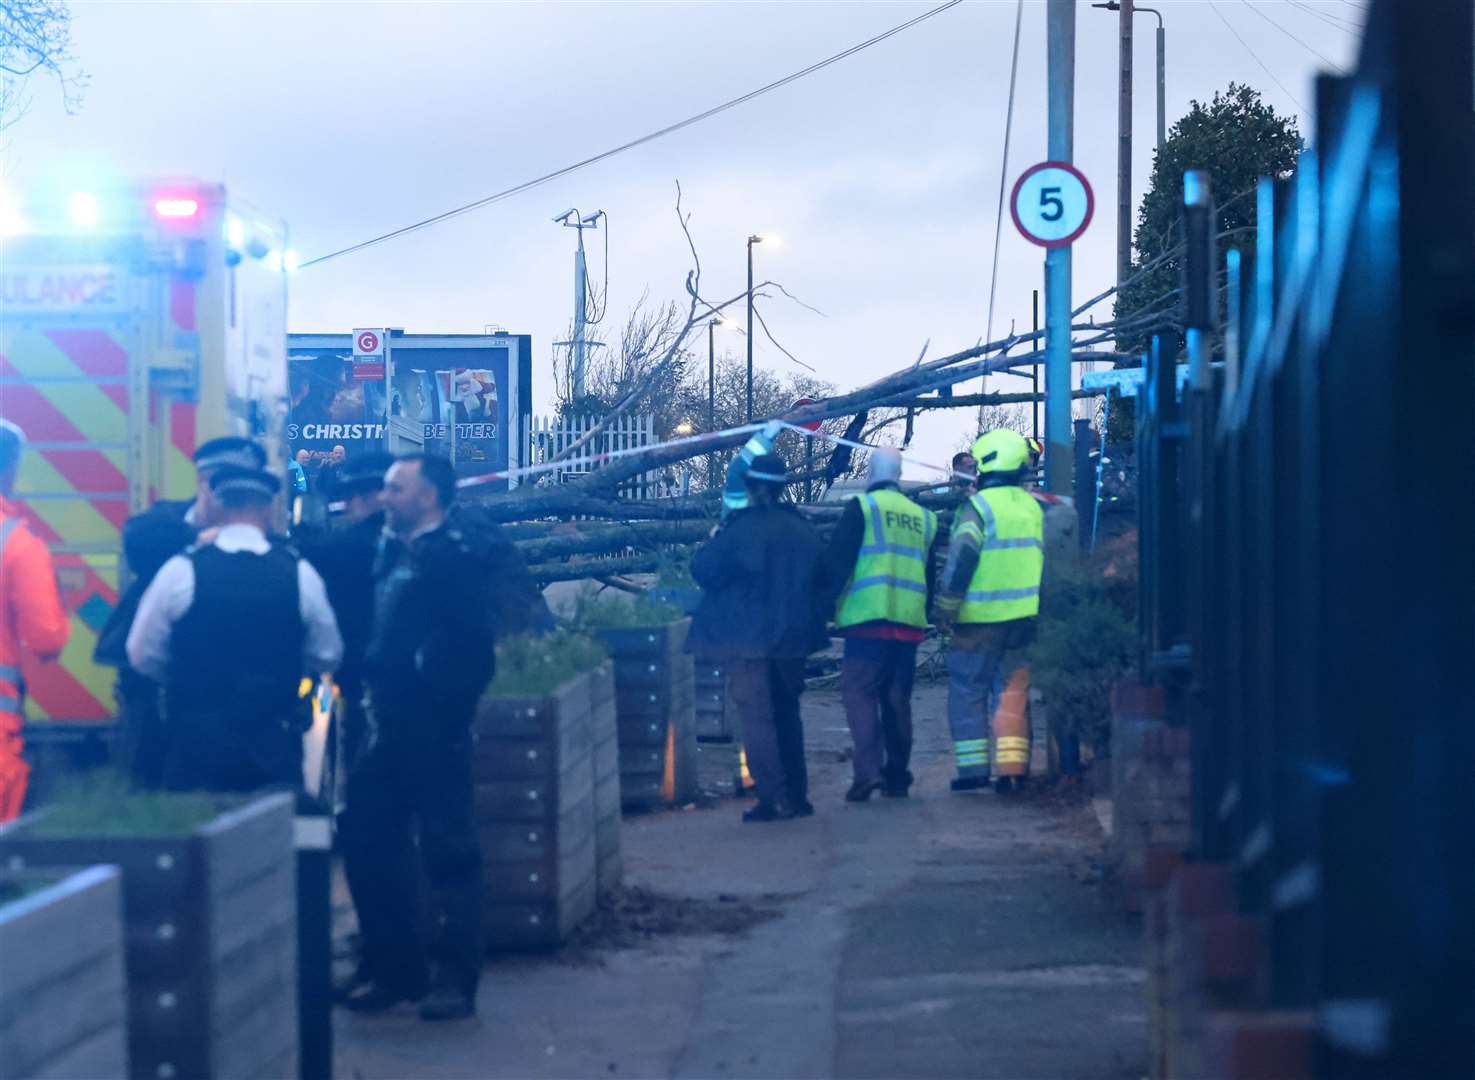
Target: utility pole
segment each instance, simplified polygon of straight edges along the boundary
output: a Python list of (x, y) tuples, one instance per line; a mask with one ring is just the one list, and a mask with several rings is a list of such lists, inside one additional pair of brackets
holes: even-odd
[(1161, 152), (1165, 143), (1165, 55), (1166, 51), (1165, 32), (1161, 13), (1153, 9), (1138, 8), (1156, 15), (1158, 23), (1155, 34), (1156, 48), (1156, 88), (1157, 150)]
[[(1070, 329), (1072, 256), (1070, 245), (1048, 249), (1046, 256), (1046, 489), (1054, 494), (1070, 495), (1073, 487), (1072, 427), (1071, 422), (1071, 340)], [(1073, 115), (1076, 0), (1047, 0), (1048, 98), (1048, 158), (1054, 161), (1073, 161)]]
[(583, 235), (584, 229), (597, 229), (599, 219), (607, 215), (601, 210), (585, 217), (574, 207), (553, 219), (557, 223), (579, 230), (575, 259), (574, 305), (573, 337), (570, 341), (554, 344), (568, 346), (572, 349), (571, 396), (574, 401), (581, 401), (586, 395), (587, 350), (590, 343), (586, 336), (588, 298), (587, 293), (588, 280)]
[(1119, 50), (1120, 56), (1119, 89), (1117, 268), (1117, 286), (1119, 290), (1130, 275), (1132, 235), (1132, 214), (1133, 204), (1131, 188), (1132, 173), (1133, 75), (1133, 0), (1119, 0)]

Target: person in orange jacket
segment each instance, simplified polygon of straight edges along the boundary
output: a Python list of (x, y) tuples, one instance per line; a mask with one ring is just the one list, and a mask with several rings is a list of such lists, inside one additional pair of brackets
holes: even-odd
[(53, 563), (48, 548), (25, 524), (18, 507), (11, 499), (24, 442), (22, 431), (9, 422), (0, 420), (0, 824), (20, 815), (30, 770), (22, 757), (23, 685), (21, 666), (23, 653), (45, 662), (57, 659), (69, 638), (70, 624), (59, 595)]

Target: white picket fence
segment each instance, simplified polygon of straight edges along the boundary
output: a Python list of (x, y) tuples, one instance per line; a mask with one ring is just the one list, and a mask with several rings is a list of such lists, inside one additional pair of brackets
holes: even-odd
[[(653, 417), (649, 415), (621, 415), (610, 422), (606, 428), (570, 456), (561, 468), (542, 474), (538, 481), (543, 484), (564, 483), (583, 475), (598, 467), (596, 457), (609, 452), (648, 446), (656, 442)], [(591, 416), (559, 417), (530, 417), (524, 436), (522, 463), (526, 465), (538, 465), (553, 461), (597, 426), (602, 418)], [(622, 497), (642, 499), (656, 498), (671, 494), (672, 477), (665, 470), (640, 474), (619, 488)]]

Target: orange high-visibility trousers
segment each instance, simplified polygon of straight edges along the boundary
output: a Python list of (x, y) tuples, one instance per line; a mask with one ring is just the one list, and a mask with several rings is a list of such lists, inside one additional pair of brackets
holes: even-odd
[(1030, 674), (1027, 666), (1021, 665), (1011, 674), (1003, 691), (995, 701), (991, 721), (994, 744), (993, 774), (997, 777), (1022, 777), (1028, 774), (1030, 753), (1030, 735), (1028, 704)]
[[(19, 816), (24, 801), (30, 769), (28, 764), (21, 757), (22, 741), (18, 734), (0, 734), (0, 825)], [(7, 723), (7, 718), (0, 718), (0, 727)]]

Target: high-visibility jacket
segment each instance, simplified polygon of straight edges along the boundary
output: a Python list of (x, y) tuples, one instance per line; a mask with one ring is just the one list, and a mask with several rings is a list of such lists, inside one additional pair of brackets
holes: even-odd
[(895, 490), (883, 488), (858, 496), (865, 525), (862, 544), (853, 573), (839, 602), (836, 624), (841, 628), (876, 621), (884, 621), (919, 628), (926, 627), (927, 561), (937, 530), (937, 516)]
[(1019, 486), (1001, 486), (984, 489), (973, 496), (969, 503), (978, 516), (976, 522), (970, 514), (957, 528), (962, 533), (971, 530), (978, 535), (979, 559), (958, 612), (958, 623), (998, 623), (1038, 615), (1040, 586), (1043, 570), (1043, 515), (1039, 503)]
[(16, 508), (0, 497), (0, 823), (19, 815), (30, 770), (21, 757), (22, 697), (21, 659), (23, 651), (43, 660), (54, 660), (65, 646), (71, 628), (59, 596), (51, 555), (44, 543), (25, 526)]

